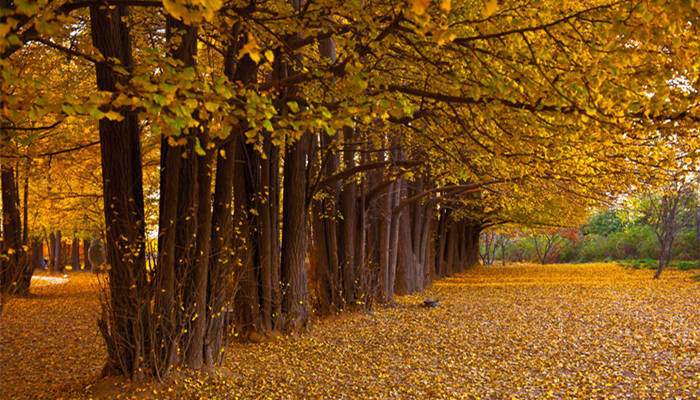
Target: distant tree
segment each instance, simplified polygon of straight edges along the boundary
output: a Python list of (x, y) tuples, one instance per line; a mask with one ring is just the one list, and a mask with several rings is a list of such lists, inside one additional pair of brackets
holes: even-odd
[(75, 270), (79, 270), (81, 265), (80, 264), (80, 256), (79, 258), (80, 250), (79, 251), (80, 243), (80, 239), (76, 237), (74, 237), (73, 242), (71, 248), (71, 265), (74, 271)]
[(500, 238), (502, 234), (492, 231), (486, 231), (481, 233), (480, 244), (480, 250), (479, 255), (484, 266), (492, 265), (494, 261), (501, 242)]
[(495, 261), (499, 251), (503, 266), (506, 264), (506, 248), (514, 239), (514, 235), (511, 231), (491, 230), (481, 232), (479, 243), (480, 257), (483, 265), (492, 265)]
[(544, 264), (566, 244), (566, 239), (560, 235), (560, 230), (556, 229), (545, 229), (547, 230), (533, 231), (531, 235), (535, 252), (541, 265)]
[(660, 244), (659, 261), (654, 278), (658, 278), (664, 267), (667, 267), (671, 259), (672, 250), (674, 241), (683, 227), (692, 223), (693, 215), (691, 209), (694, 198), (692, 184), (682, 179), (676, 179), (657, 192), (647, 192), (641, 204), (644, 221), (652, 227)]
[(507, 255), (506, 251), (509, 246), (514, 242), (517, 236), (511, 233), (505, 233), (501, 235), (500, 246), (501, 254), (500, 254), (503, 267), (507, 264)]
[(597, 234), (603, 236), (607, 236), (612, 233), (622, 231), (624, 227), (623, 221), (614, 210), (604, 210), (594, 214), (589, 218), (588, 223), (585, 227), (584, 230), (586, 234)]
[(92, 267), (90, 263), (89, 256), (90, 240), (84, 237), (83, 242), (83, 253), (85, 270), (89, 270), (92, 271)]

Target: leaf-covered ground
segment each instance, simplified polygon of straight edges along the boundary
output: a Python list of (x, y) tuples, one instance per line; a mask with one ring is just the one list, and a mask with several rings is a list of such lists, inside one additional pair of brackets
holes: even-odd
[(41, 276), (33, 278), (30, 286), (31, 297), (12, 299), (6, 306), (0, 319), (0, 399), (40, 399), (69, 398), (78, 396), (87, 379), (98, 375), (106, 354), (95, 322), (99, 312), (99, 302), (97, 294), (97, 282), (93, 274), (86, 273), (73, 273), (65, 278), (61, 276), (53, 277)]
[[(229, 347), (224, 367), (212, 375), (177, 372), (172, 380), (163, 384), (128, 384), (118, 380), (96, 381), (104, 355), (95, 327), (96, 303), (93, 279), (88, 275), (72, 275), (68, 283), (37, 288), (35, 298), (13, 300), (3, 317), (0, 363), (3, 398), (66, 398), (111, 397), (164, 398), (281, 399), (285, 398), (490, 399), (697, 399), (700, 395), (700, 284), (692, 282), (689, 272), (666, 271), (658, 281), (650, 279), (654, 271), (624, 269), (610, 264), (482, 267), (437, 283), (426, 294), (399, 298), (400, 307), (375, 309), (372, 313), (358, 313), (314, 322), (307, 333), (261, 344), (235, 344)], [(426, 297), (439, 298), (440, 306), (432, 310), (415, 306)]]

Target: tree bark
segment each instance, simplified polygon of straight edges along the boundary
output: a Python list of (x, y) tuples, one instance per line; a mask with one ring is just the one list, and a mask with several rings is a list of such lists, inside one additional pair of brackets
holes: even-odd
[(92, 266), (89, 260), (89, 255), (88, 255), (90, 244), (90, 243), (89, 239), (85, 238), (83, 240), (83, 256), (85, 268), (85, 270), (90, 271), (92, 271)]
[(245, 134), (242, 132), (237, 135), (236, 141), (237, 145), (235, 154), (237, 167), (234, 171), (234, 235), (235, 265), (240, 270), (239, 289), (236, 298), (237, 322), (246, 337), (254, 333), (259, 333), (262, 329), (262, 321), (257, 264), (257, 246), (259, 242), (257, 238), (255, 215), (250, 211), (255, 208), (254, 197), (256, 190), (253, 183), (257, 180), (257, 156), (255, 148), (245, 143)]
[[(122, 121), (115, 121), (104, 118), (99, 121), (102, 167), (106, 236), (106, 258), (109, 265), (109, 301), (99, 322), (99, 326), (107, 344), (108, 359), (104, 374), (117, 372), (129, 376), (138, 376), (142, 374), (142, 364), (145, 357), (146, 302), (143, 295), (147, 285), (144, 248), (145, 234), (140, 134), (137, 114), (134, 110), (121, 109)], [(116, 6), (92, 5), (89, 10), (93, 44), (105, 59), (115, 59), (128, 71), (133, 65), (130, 34), (126, 22), (128, 15), (128, 6)], [(99, 91), (117, 92), (117, 82), (127, 85), (126, 78), (118, 74), (106, 63), (96, 64), (96, 80)]]
[(59, 230), (55, 232), (54, 253), (53, 252), (54, 259), (53, 263), (54, 267), (54, 271), (62, 272), (64, 264), (63, 263), (63, 257), (62, 238), (61, 231)]
[(380, 300), (387, 303), (393, 302), (393, 283), (391, 280), (390, 262), (391, 256), (391, 251), (390, 247), (392, 218), (391, 210), (393, 206), (393, 183), (390, 187), (389, 192), (380, 197), (379, 202), (379, 211), (381, 219), (379, 225), (379, 247), (378, 251), (380, 275), (380, 281), (381, 295)]
[(178, 212), (179, 172), (182, 158), (178, 148), (170, 146), (164, 136), (161, 140), (159, 219), (158, 257), (155, 281), (155, 297), (154, 312), (156, 316), (154, 327), (156, 336), (154, 343), (158, 356), (154, 361), (156, 370), (165, 371), (174, 359), (177, 347), (176, 292), (176, 227), (178, 220), (177, 210)]
[(41, 240), (35, 238), (32, 240), (31, 245), (32, 256), (31, 257), (31, 266), (32, 270), (42, 268), (43, 256), (43, 244)]
[(81, 240), (76, 237), (74, 237), (72, 245), (71, 250), (71, 265), (74, 271), (75, 270), (79, 270), (81, 269), (80, 258), (80, 241)]
[(233, 186), (233, 175), (235, 164), (235, 142), (233, 133), (226, 140), (217, 156), (212, 218), (211, 245), (208, 282), (207, 283), (207, 303), (209, 307), (207, 314), (207, 328), (204, 340), (205, 345), (204, 354), (205, 365), (213, 366), (222, 360), (225, 331), (225, 321), (228, 301), (234, 296), (232, 254), (233, 221), (232, 210)]
[[(342, 218), (341, 229), (341, 239), (340, 243), (342, 244), (341, 263), (343, 283), (343, 298), (346, 305), (354, 304), (354, 294), (356, 275), (356, 265), (355, 260), (357, 225), (357, 206), (356, 202), (357, 194), (357, 188), (355, 182), (351, 180), (345, 183), (340, 194), (340, 210)], [(349, 169), (355, 165), (354, 156), (354, 152), (351, 148), (354, 136), (354, 128), (344, 127), (344, 137), (346, 150), (343, 153), (343, 158), (344, 168)]]
[(199, 199), (197, 214), (197, 244), (194, 267), (192, 274), (192, 283), (190, 287), (191, 293), (185, 298), (190, 298), (193, 303), (192, 308), (193, 314), (190, 318), (191, 324), (189, 342), (186, 348), (186, 366), (195, 369), (201, 369), (205, 363), (205, 339), (207, 324), (207, 293), (209, 260), (211, 245), (212, 211), (211, 192), (213, 151), (207, 144), (206, 134), (201, 133), (200, 138), (203, 148), (207, 149), (205, 155), (197, 157), (198, 169), (198, 191), (197, 195)]
[(56, 236), (54, 232), (50, 232), (49, 236), (48, 247), (48, 269), (52, 272), (56, 271), (57, 267), (55, 262), (56, 256)]
[(278, 178), (279, 172), (279, 165), (278, 148), (272, 144), (270, 135), (266, 134), (263, 145), (263, 151), (267, 156), (259, 159), (260, 165), (259, 181), (257, 185), (256, 206), (259, 214), (258, 218), (259, 232), (259, 254), (262, 313), (262, 329), (268, 332), (277, 329), (279, 316), (275, 313), (275, 305), (279, 303), (279, 281), (280, 265), (278, 260), (279, 248), (279, 228), (278, 224), (279, 204), (278, 192), (279, 188)]
[[(22, 243), (22, 225), (19, 208), (19, 195), (16, 180), (15, 170), (9, 159), (0, 158), (0, 179), (2, 203), (2, 248), (0, 254), (0, 295), (5, 296), (9, 294), (28, 295), (31, 276), (31, 265), (28, 261)], [(0, 148), (3, 154), (9, 154), (8, 138), (5, 137), (5, 132), (0, 131)]]
[(306, 158), (309, 153), (310, 133), (305, 131), (298, 141), (288, 146), (285, 156), (284, 173), (284, 182), (282, 248), (281, 266), (283, 289), (282, 311), (284, 320), (284, 329), (288, 331), (295, 331), (305, 326), (308, 320), (308, 296), (306, 275), (307, 231), (307, 193)]
[[(209, 271), (207, 287), (207, 302), (208, 306), (206, 331), (204, 339), (204, 363), (210, 367), (222, 361), (227, 327), (230, 317), (230, 310), (238, 296), (238, 287), (241, 278), (240, 267), (237, 263), (240, 255), (236, 250), (240, 246), (238, 238), (241, 234), (239, 215), (236, 216), (236, 225), (234, 225), (234, 190), (239, 191), (236, 181), (239, 177), (237, 170), (245, 166), (237, 165), (239, 140), (246, 128), (242, 123), (235, 127), (229, 137), (224, 140), (217, 155), (212, 217), (212, 236), (210, 246)], [(237, 58), (238, 50), (245, 42), (245, 33), (236, 31), (238, 40), (227, 49), (224, 61), (224, 73), (231, 82), (253, 83), (257, 77), (257, 66), (248, 55), (239, 60)], [(235, 311), (240, 315), (240, 309)]]
[(29, 159), (27, 161), (24, 179), (23, 192), (23, 210), (22, 217), (23, 215), (22, 238), (22, 242), (25, 246), (29, 244), (29, 238), (28, 215), (28, 207), (29, 185), (29, 174), (30, 170)]
[[(341, 301), (342, 290), (340, 286), (342, 280), (339, 274), (340, 270), (338, 241), (339, 227), (338, 194), (340, 190), (339, 182), (328, 185), (326, 193), (321, 199), (314, 200), (312, 204), (312, 216), (314, 241), (317, 253), (315, 267), (315, 275), (317, 279), (317, 296), (319, 303), (320, 313), (325, 315), (342, 307)], [(337, 131), (330, 136), (322, 132), (319, 138), (321, 152), (327, 152), (326, 156), (321, 158), (320, 172), (323, 177), (333, 176), (340, 169), (340, 162), (336, 150), (338, 135)], [(327, 38), (319, 41), (319, 52), (322, 57), (326, 58), (332, 63), (337, 59), (335, 42), (333, 38)]]

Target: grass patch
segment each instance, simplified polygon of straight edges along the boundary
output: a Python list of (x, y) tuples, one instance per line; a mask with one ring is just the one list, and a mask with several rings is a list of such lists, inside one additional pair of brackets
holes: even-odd
[[(658, 268), (658, 260), (652, 259), (634, 259), (630, 260), (623, 260), (613, 261), (626, 268), (637, 269), (654, 269)], [(675, 269), (682, 271), (686, 271), (696, 269), (698, 269), (698, 261), (674, 260), (669, 263), (670, 268)]]

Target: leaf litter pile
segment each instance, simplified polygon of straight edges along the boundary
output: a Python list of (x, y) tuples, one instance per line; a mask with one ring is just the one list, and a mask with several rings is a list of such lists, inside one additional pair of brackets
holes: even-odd
[[(700, 367), (700, 285), (691, 281), (689, 272), (665, 271), (660, 280), (651, 280), (652, 270), (626, 270), (614, 264), (482, 267), (436, 283), (424, 294), (399, 298), (397, 307), (378, 306), (371, 312), (359, 312), (316, 321), (305, 333), (259, 344), (230, 344), (222, 368), (207, 373), (176, 371), (168, 381), (131, 383), (118, 379), (97, 379), (105, 356), (95, 323), (98, 307), (95, 280), (90, 274), (72, 274), (66, 283), (36, 287), (33, 298), (12, 300), (2, 315), (0, 365), (1, 398), (70, 398), (295, 399), (450, 399), (695, 399), (699, 397)], [(418, 307), (427, 298), (440, 299), (438, 308)]]

